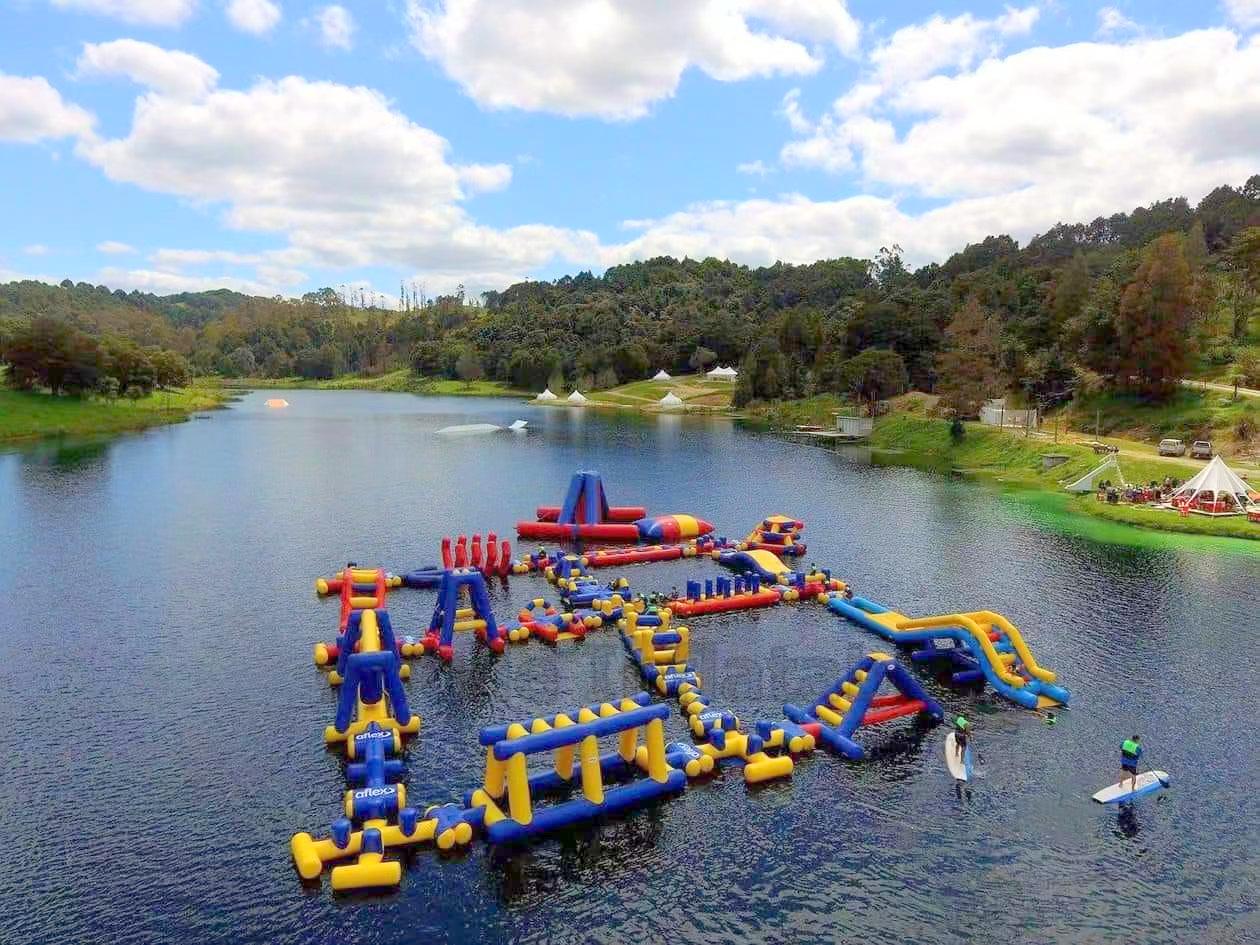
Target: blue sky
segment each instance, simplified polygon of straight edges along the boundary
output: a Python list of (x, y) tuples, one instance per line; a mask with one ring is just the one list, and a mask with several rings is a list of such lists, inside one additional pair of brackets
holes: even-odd
[(0, 10), (0, 181), (0, 278), (68, 278), (161, 292), (219, 286), (291, 296), (324, 285), (364, 285), (394, 298), (402, 280), (434, 294), (464, 283), (472, 291), (660, 254), (724, 257), (752, 264), (869, 254), (895, 242), (915, 264), (939, 258), (994, 231), (1025, 239), (1061, 220), (1087, 219), (1179, 193), (1196, 200), (1218, 183), (1240, 183), (1260, 169), (1260, 0), (1224, 0), (1219, 5), (1151, 2), (876, 2), (864, 0), (405, 0), (332, 4), (294, 0), (8, 0)]

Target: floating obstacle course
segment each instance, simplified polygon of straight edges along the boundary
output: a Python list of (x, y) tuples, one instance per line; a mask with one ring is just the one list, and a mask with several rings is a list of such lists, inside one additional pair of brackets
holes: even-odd
[[(321, 596), (339, 595), (341, 606), (337, 641), (316, 646), (316, 660), (340, 686), (334, 722), (324, 730), (327, 743), (344, 746), (348, 789), (326, 839), (294, 834), (290, 850), (301, 877), (314, 881), (330, 863), (334, 890), (390, 887), (401, 881), (402, 863), (386, 858), (391, 849), (431, 842), (441, 850), (464, 846), (479, 834), (492, 843), (511, 843), (678, 794), (693, 780), (736, 765), (749, 785), (790, 777), (798, 761), (820, 746), (850, 761), (869, 758), (860, 733), (901, 718), (940, 721), (944, 712), (909, 671), (910, 663), (947, 664), (956, 684), (989, 680), (1000, 693), (1029, 708), (1067, 703), (1067, 692), (1032, 657), (1017, 628), (989, 610), (911, 619), (858, 596), (827, 571), (795, 572), (780, 556), (801, 556), (803, 521), (770, 515), (741, 543), (706, 536), (712, 526), (690, 516), (647, 517), (643, 508), (609, 508), (598, 473), (577, 473), (563, 507), (538, 509), (538, 525), (560, 527), (550, 537), (657, 543), (576, 553), (542, 550), (511, 564), (510, 546), (489, 532), (483, 549), (479, 534), (442, 541), (442, 563), (397, 575), (350, 565), (340, 575), (316, 582)], [(450, 663), (455, 632), (471, 632), (497, 654), (508, 640), (582, 641), (592, 629), (615, 627), (648, 692), (480, 730), (486, 766), (481, 786), (466, 792), (458, 802), (419, 808), (408, 802), (402, 751), (420, 723), (408, 706), (404, 685), (410, 673), (402, 658), (434, 653)], [(745, 721), (711, 697), (691, 659), (692, 631), (675, 619), (773, 606), (788, 601), (822, 602), (838, 614), (911, 650), (906, 665), (880, 651), (862, 658), (809, 706), (786, 704), (783, 719)], [(703, 554), (736, 574), (687, 581), (685, 594), (636, 596), (625, 577), (602, 582), (590, 572), (597, 568), (697, 558)], [(558, 604), (536, 597), (521, 610), (519, 627), (500, 627), (491, 609), (485, 579), (508, 574), (542, 574), (557, 587)], [(432, 618), (419, 639), (395, 634), (385, 607), (390, 590), (401, 586), (437, 592)], [(676, 705), (693, 741), (666, 741), (664, 726)], [(548, 770), (530, 770), (530, 759), (548, 755)], [(611, 526), (614, 532), (591, 533), (586, 526)]]

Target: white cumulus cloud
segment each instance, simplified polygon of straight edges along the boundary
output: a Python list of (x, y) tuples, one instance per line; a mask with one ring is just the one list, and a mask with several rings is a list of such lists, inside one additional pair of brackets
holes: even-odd
[(241, 31), (255, 35), (263, 35), (271, 31), (280, 21), (282, 17), (281, 6), (272, 0), (229, 0), (226, 9), (226, 15), (232, 26)]
[(175, 97), (192, 98), (204, 96), (217, 84), (219, 72), (197, 57), (185, 52), (165, 49), (156, 45), (130, 39), (122, 39), (99, 44), (85, 43), (77, 62), (77, 71), (80, 76), (123, 76), (143, 86)]
[(497, 228), (477, 224), (462, 204), (472, 192), (498, 190), (510, 183), (511, 168), (504, 164), (457, 164), (450, 159), (447, 140), (410, 120), (375, 90), (295, 77), (261, 81), (244, 90), (218, 88), (200, 100), (150, 93), (137, 99), (131, 129), (125, 137), (84, 142), (79, 152), (112, 179), (182, 198), (222, 214), (230, 228), (279, 234), (287, 241), (283, 249), (263, 254), (226, 254), (216, 251), (161, 250), (153, 258), (153, 273), (210, 265), (254, 266), (256, 274), (300, 271), (304, 267), (347, 268), (384, 265), (427, 273), (425, 280), (488, 286), (501, 276), (520, 278), (556, 259), (586, 262), (599, 255), (594, 234), (540, 224)]
[(1224, 5), (1226, 12), (1232, 21), (1244, 28), (1252, 28), (1260, 26), (1260, 0), (1224, 0)]
[(861, 28), (842, 0), (690, 0), (684, 3), (637, 0), (407, 0), (413, 45), (437, 64), (475, 100), (488, 108), (510, 108), (621, 120), (643, 116), (652, 103), (673, 96), (685, 71), (695, 68), (720, 81), (736, 81), (760, 76), (813, 74), (822, 66), (825, 48), (834, 47), (849, 55), (857, 50)]
[(168, 27), (179, 26), (192, 16), (198, 5), (197, 0), (50, 0), (53, 6), (63, 10), (88, 13), (119, 20), (136, 25)]
[(46, 139), (53, 139), (90, 134), (95, 119), (90, 113), (76, 105), (66, 102), (57, 90), (41, 77), (21, 77), (0, 73), (0, 140), (31, 143)]
[(343, 6), (333, 4), (321, 8), (315, 15), (315, 22), (319, 31), (321, 43), (327, 47), (348, 50), (352, 48), (356, 24), (350, 12)]
[[(896, 195), (814, 200), (801, 196), (695, 205), (656, 220), (639, 221), (636, 236), (621, 247), (606, 247), (607, 260), (663, 253), (729, 256), (746, 262), (801, 261), (844, 254), (869, 255), (882, 245), (901, 244), (915, 264), (939, 259), (990, 234), (1006, 233), (1023, 240), (1060, 222), (1084, 221), (1179, 194), (1195, 202), (1221, 183), (1240, 184), (1260, 169), (1260, 38), (1244, 41), (1227, 29), (1195, 31), (1171, 38), (1033, 48), (983, 62), (972, 72), (914, 80), (891, 93), (889, 113), (835, 117), (822, 134), (803, 140), (820, 149), (815, 164), (847, 160), (866, 182)], [(920, 213), (905, 209), (905, 197), (935, 197), (940, 205)]]
[(135, 247), (124, 242), (113, 240), (107, 240), (101, 242), (96, 245), (96, 250), (101, 253), (109, 255), (125, 255), (134, 254), (136, 251)]
[(1105, 6), (1098, 10), (1098, 26), (1097, 35), (1105, 37), (1127, 32), (1140, 32), (1140, 26), (1115, 6)]
[(1031, 6), (1021, 9), (1008, 8), (1004, 14), (992, 19), (978, 19), (968, 12), (948, 20), (938, 14), (924, 22), (899, 29), (885, 42), (876, 47), (870, 55), (876, 78), (885, 87), (891, 87), (932, 74), (947, 68), (966, 68), (983, 55), (999, 50), (1002, 38), (1029, 33), (1039, 17), (1039, 9)]

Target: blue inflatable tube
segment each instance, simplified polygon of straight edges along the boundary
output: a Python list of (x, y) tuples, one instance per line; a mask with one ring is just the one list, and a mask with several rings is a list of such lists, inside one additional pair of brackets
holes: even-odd
[(436, 589), (440, 586), (444, 571), (439, 565), (429, 565), (406, 573), (401, 576), (403, 585), (413, 589)]
[(684, 790), (686, 777), (683, 771), (672, 768), (663, 783), (648, 779), (605, 790), (604, 804), (594, 804), (584, 798), (576, 798), (558, 805), (534, 810), (531, 822), (523, 825), (507, 817), (485, 828), (488, 840), (495, 843), (517, 842), (570, 825), (611, 813), (629, 809)]

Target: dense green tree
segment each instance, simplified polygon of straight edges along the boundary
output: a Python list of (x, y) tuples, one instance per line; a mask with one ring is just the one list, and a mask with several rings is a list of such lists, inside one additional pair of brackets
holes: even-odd
[(88, 335), (57, 319), (39, 317), (9, 337), (3, 352), (3, 359), (8, 368), (7, 379), (11, 385), (20, 389), (43, 387), (54, 393), (82, 394), (95, 388), (101, 375), (102, 354), (98, 343)]
[(459, 378), (469, 385), (484, 377), (484, 369), (476, 351), (470, 347), (465, 349), (459, 354), (456, 364), (456, 372)]
[(901, 356), (890, 350), (871, 348), (843, 362), (838, 368), (836, 382), (838, 388), (869, 406), (870, 413), (874, 417), (876, 401), (900, 395), (907, 390), (909, 378), (905, 363)]
[(189, 382), (191, 372), (187, 360), (181, 355), (176, 352), (157, 349), (147, 353), (153, 371), (154, 385), (160, 389), (167, 389), (184, 386)]
[(142, 396), (152, 391), (156, 384), (156, 372), (149, 354), (131, 340), (111, 336), (104, 339), (101, 345), (103, 356), (103, 371), (116, 380), (121, 394), (128, 395), (134, 392)]
[(1250, 319), (1255, 313), (1257, 302), (1260, 297), (1260, 226), (1253, 226), (1239, 232), (1230, 244), (1227, 255), (1235, 290), (1235, 302), (1233, 332), (1235, 339), (1241, 339), (1246, 333)]

